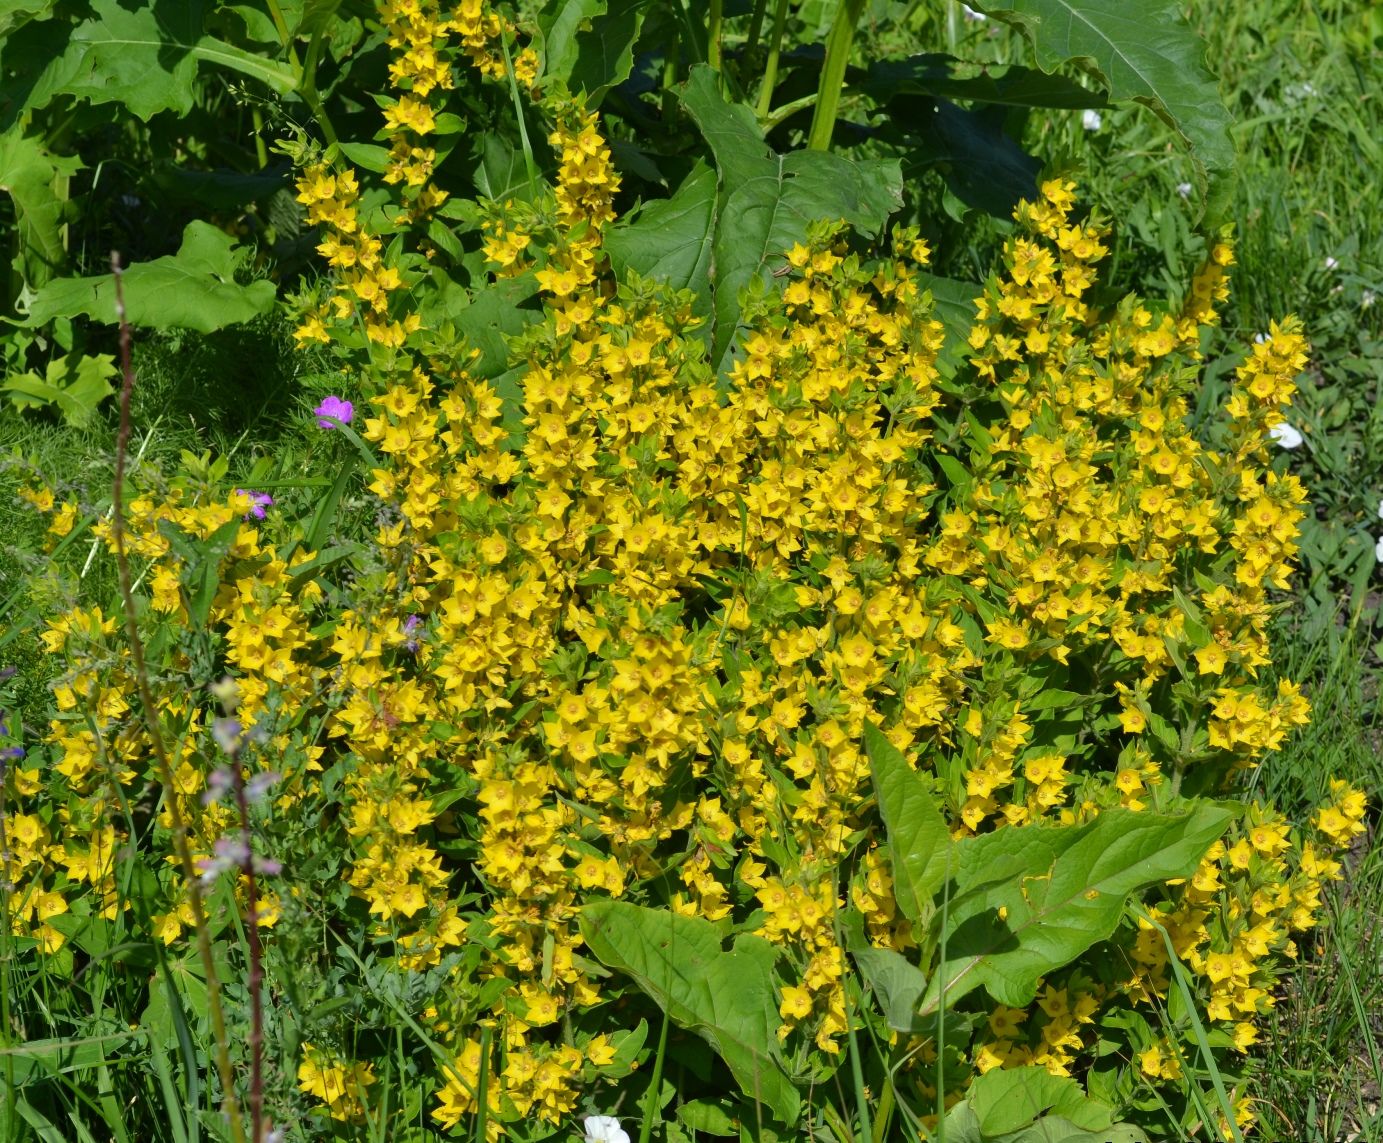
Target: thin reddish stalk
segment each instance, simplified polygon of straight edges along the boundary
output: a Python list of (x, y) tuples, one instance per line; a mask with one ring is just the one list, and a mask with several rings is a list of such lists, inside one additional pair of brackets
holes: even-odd
[(245, 1137), (229, 1054), (217, 973), (200, 887), (189, 844), (187, 824), (180, 809), (147, 672), (138, 626), (125, 542), (125, 524), (123, 512), (123, 484), (131, 427), (130, 404), (134, 381), (131, 362), (130, 333), (124, 301), (121, 265), (118, 252), (112, 252), (111, 263), (115, 287), (115, 306), (118, 322), (122, 379), (112, 512), (112, 531), (127, 636), (143, 712), (170, 817), (174, 845), (182, 871), (207, 987), (208, 1008), (215, 1044), (215, 1056), (223, 1093), (223, 1105), (235, 1143), (244, 1143)]
[(233, 756), (231, 760), (232, 782), (240, 817), (240, 829), (244, 855), (242, 868), (246, 881), (249, 956), (250, 960), (248, 984), (251, 1009), (251, 1030), (249, 1040), (251, 1063), (251, 1083), (249, 1097), (252, 1143), (262, 1143), (263, 1127), (263, 1084), (262, 1061), (263, 1027), (262, 989), (263, 979), (262, 947), (259, 932), (259, 916), (258, 893), (249, 820), (249, 803), (239, 757)]

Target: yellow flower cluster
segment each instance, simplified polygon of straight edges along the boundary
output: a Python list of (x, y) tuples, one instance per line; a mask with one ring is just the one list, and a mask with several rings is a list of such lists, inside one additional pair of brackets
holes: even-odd
[[(967, 366), (953, 378), (937, 366), (944, 335), (921, 277), (927, 246), (901, 229), (884, 252), (863, 253), (840, 226), (825, 224), (783, 253), (782, 291), (749, 298), (729, 374), (715, 375), (691, 298), (635, 277), (613, 282), (599, 252), (619, 181), (593, 116), (554, 102), (557, 185), (547, 204), (487, 203), (484, 248), (497, 277), (533, 271), (543, 317), (509, 347), (521, 401), (411, 341), (401, 272), (362, 223), (355, 175), (309, 166), (298, 189), (339, 277), (333, 319), (362, 316), (369, 339), (397, 351), (370, 365), (364, 437), (384, 460), (369, 476), (381, 508), (368, 589), (342, 590), (328, 607), (302, 544), (275, 547), (246, 519), (247, 494), (184, 505), (176, 488), (132, 502), (130, 550), (149, 566), (150, 623), (192, 627), (186, 563), (164, 531), (229, 538), (206, 619), (241, 693), (241, 719), (264, 727), (272, 754), (291, 763), (274, 812), (329, 816), (379, 961), (448, 980), (423, 1019), (451, 1059), (437, 1073), (435, 1119), (449, 1129), (486, 1103), (493, 1138), (507, 1121), (570, 1118), (586, 1088), (613, 1074), (621, 1030), (602, 1023), (613, 985), (584, 953), (578, 918), (585, 901), (624, 896), (755, 931), (779, 950), (784, 1048), (835, 1057), (848, 1026), (837, 915), (852, 902), (875, 945), (908, 951), (923, 937), (900, 917), (861, 740), (874, 722), (932, 784), (954, 836), (1088, 820), (1109, 806), (1172, 811), (1276, 747), (1308, 714), (1297, 687), (1261, 685), (1269, 588), (1286, 583), (1302, 497), (1299, 483), (1270, 471), (1263, 446), (1306, 352), (1296, 324), (1276, 325), (1235, 376), (1227, 449), (1209, 449), (1188, 430), (1189, 356), (1223, 289), (1230, 248), (1218, 246), (1177, 316), (1130, 299), (1104, 314), (1087, 302), (1107, 235), (1073, 219), (1074, 187), (1055, 179), (1019, 211), (1003, 274), (978, 298)], [(1035, 1063), (1064, 1076), (1094, 1044), (1096, 1017), (1115, 1008), (1153, 1013), (1168, 990), (1166, 940), (1197, 976), (1207, 1017), (1247, 1048), (1295, 932), (1313, 925), (1338, 849), (1362, 829), (1363, 795), (1340, 784), (1307, 836), (1255, 806), (1194, 873), (1102, 948), (1102, 959), (1052, 974), (1028, 1009), (996, 1008), (969, 1051), (975, 1072)], [(44, 641), (67, 664), (49, 740), (74, 796), (56, 815), (13, 814), (19, 933), (51, 952), (62, 940), (50, 922), (75, 892), (118, 910), (111, 855), (124, 841), (110, 790), (149, 777), (148, 753), (109, 618), (90, 608), (54, 620)], [(381, 7), (396, 55), (391, 132), (421, 140), (449, 83), (448, 35), (493, 77), (500, 18), (476, 0), (443, 17), (423, 0), (392, 0)], [(223, 808), (200, 805), (210, 759), (202, 713), (173, 673), (159, 685), (179, 802), (203, 854), (228, 823)], [(374, 1073), (308, 1048), (298, 1081), (337, 1120), (363, 1113)], [(1148, 1033), (1136, 1068), (1155, 1083), (1181, 1074), (1180, 1042)], [(172, 884), (159, 935), (175, 941), (185, 920)], [(322, 311), (299, 336), (349, 341)], [(395, 143), (397, 186), (424, 161)], [(13, 805), (39, 796), (36, 780), (11, 776)], [(935, 1057), (935, 1045), (917, 1044), (913, 1068)]]

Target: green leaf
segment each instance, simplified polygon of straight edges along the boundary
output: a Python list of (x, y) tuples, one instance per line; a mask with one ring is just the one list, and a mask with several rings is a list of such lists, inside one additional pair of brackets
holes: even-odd
[(996, 1069), (975, 1078), (967, 1092), (967, 1098), (986, 1136), (999, 1135), (1026, 1127), (1048, 1113), (1064, 1117), (1078, 1127), (1096, 1131), (1108, 1128), (1114, 1119), (1111, 1108), (1089, 1097), (1074, 1079), (1051, 1074), (1043, 1067), (1034, 1065), (1010, 1069)]
[(892, 121), (889, 133), (903, 136), (913, 165), (938, 167), (949, 189), (966, 205), (1007, 221), (1021, 200), (1035, 201), (1039, 195), (1036, 178), (1042, 163), (1024, 151), (1006, 129), (1007, 108), (997, 105), (985, 105), (969, 111), (938, 97), (905, 96), (892, 100), (887, 108)]
[(799, 1108), (799, 1095), (780, 1066), (776, 1031), (779, 1021), (772, 976), (775, 951), (764, 939), (743, 933), (730, 952), (723, 951), (718, 928), (703, 919), (616, 901), (596, 901), (581, 910), (581, 931), (587, 945), (601, 962), (630, 976), (677, 1024), (699, 1035), (722, 1057), (747, 1097), (767, 1105), (783, 1123), (795, 1123)]
[(945, 1121), (945, 1138), (948, 1143), (1148, 1143), (1148, 1138), (1142, 1130), (1130, 1124), (1120, 1124), (1097, 1130), (1088, 1130), (1061, 1116), (1046, 1116), (1016, 1131), (993, 1135), (983, 1129), (968, 1098), (954, 1106), (947, 1114)]
[(865, 78), (853, 86), (881, 104), (898, 95), (922, 95), (1012, 106), (1076, 109), (1105, 107), (1108, 102), (1102, 93), (1092, 91), (1068, 77), (1019, 66), (1001, 67), (979, 67), (943, 53), (924, 53), (896, 60), (877, 60), (870, 63)]
[(694, 293), (693, 311), (703, 317), (710, 315), (712, 304), (711, 280), (717, 201), (717, 177), (714, 169), (699, 161), (670, 198), (645, 203), (632, 221), (608, 230), (603, 246), (617, 275), (622, 277), (631, 269), (646, 277), (665, 282), (676, 289), (688, 289)]
[(39, 16), (45, 16), (55, 7), (57, 0), (0, 0), (0, 35), (6, 34), (20, 27)]
[(565, 0), (552, 6), (539, 20), (545, 43), (544, 77), (564, 81), (573, 93), (585, 93), (588, 107), (597, 106), (607, 90), (627, 79), (633, 68), (633, 48), (638, 39), (648, 7), (646, 0)]
[(896, 161), (870, 160), (853, 161), (830, 152), (795, 152), (781, 156), (770, 151), (748, 106), (724, 102), (714, 70), (697, 64), (679, 95), (712, 150), (719, 177), (713, 248), (712, 362), (721, 374), (729, 369), (730, 353), (738, 331), (741, 293), (756, 279), (768, 280), (788, 249), (805, 238), (811, 222), (841, 218), (869, 237), (879, 232), (902, 201), (901, 173)]
[[(186, 227), (178, 254), (130, 266), (124, 273), (123, 285), (128, 319), (132, 325), (158, 329), (187, 328), (206, 333), (265, 314), (273, 305), (276, 287), (267, 280), (240, 286), (235, 276), (244, 252), (234, 248), (233, 238), (208, 223), (196, 220)], [(57, 280), (40, 290), (31, 305), (26, 326), (40, 326), (57, 317), (84, 315), (108, 323), (116, 323), (114, 280), (111, 275)]]
[(1192, 873), (1209, 845), (1225, 830), (1233, 814), (1212, 805), (1199, 805), (1182, 816), (1162, 816), (1119, 809), (1106, 811), (1084, 825), (1057, 828), (1034, 826), (1005, 829), (958, 843), (957, 894), (950, 902), (944, 936), (945, 961), (933, 976), (921, 1009), (925, 1015), (983, 985), (995, 1001), (1022, 1008), (1033, 1000), (1039, 978), (1073, 959), (1114, 932), (1130, 895), (1143, 888)]
[(57, 273), (65, 259), (64, 229), (69, 220), (70, 208), (67, 187), (70, 176), (84, 166), (78, 158), (53, 155), (38, 139), (23, 135), (17, 127), (0, 136), (0, 188), (12, 198), (18, 237), (18, 247), (14, 263), (28, 287), (36, 290)]
[(933, 898), (947, 877), (952, 845), (948, 829), (925, 778), (912, 770), (902, 754), (875, 725), (867, 724), (863, 733), (881, 815), (886, 827), (892, 861), (895, 898), (904, 915), (913, 921), (931, 912)]
[(1158, 0), (1134, 5), (1122, 0), (987, 0), (974, 6), (1021, 29), (1033, 45), (1038, 66), (1051, 73), (1072, 58), (1087, 65), (1104, 84), (1111, 102), (1134, 101), (1150, 108), (1182, 137), (1196, 166), (1196, 177), (1212, 225), (1227, 205), (1236, 158), (1231, 131), (1232, 120), (1221, 99), (1215, 79), (1204, 62), (1205, 45), (1181, 16), (1180, 6), (1172, 0)]
[(56, 405), (67, 422), (77, 428), (86, 425), (101, 402), (115, 392), (109, 380), (117, 374), (113, 356), (72, 354), (48, 363), (44, 379), (31, 372), (5, 379), (0, 388), (10, 393), (13, 404), (20, 409)]
[(203, 34), (202, 5), (180, 0), (160, 0), (131, 7), (116, 0), (90, 0), (91, 17), (73, 29), (65, 51), (43, 68), (26, 100), (30, 109), (40, 108), (62, 93), (97, 104), (121, 103), (142, 121), (168, 109), (185, 116), (192, 109), (199, 66), (204, 63), (231, 69), (260, 81), (282, 95), (294, 90), (296, 78), (291, 67)]
[(933, 315), (945, 327), (945, 341), (938, 356), (938, 366), (944, 376), (952, 376), (970, 350), (968, 338), (976, 317), (975, 300), (984, 294), (984, 286), (919, 271), (916, 275), (917, 283), (933, 295)]
[(867, 947), (852, 949), (852, 954), (879, 1002), (880, 1008), (888, 1025), (896, 1031), (912, 1034), (917, 1031), (918, 1023), (917, 1013), (927, 986), (927, 976), (901, 954), (891, 949)]

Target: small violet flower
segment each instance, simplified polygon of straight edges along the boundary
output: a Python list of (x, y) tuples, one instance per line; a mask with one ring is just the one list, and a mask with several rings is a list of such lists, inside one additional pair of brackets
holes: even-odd
[(251, 518), (262, 521), (266, 516), (265, 508), (274, 504), (272, 496), (266, 493), (260, 493), (236, 488), (236, 493), (243, 493), (251, 498), (252, 505), (249, 511), (243, 518), (247, 520)]
[(630, 1143), (630, 1137), (619, 1125), (618, 1119), (612, 1116), (597, 1115), (584, 1118), (584, 1143)]
[(411, 654), (416, 654), (420, 648), (420, 641), (415, 635), (422, 625), (422, 620), (419, 615), (411, 614), (407, 618), (404, 624), (403, 631), (405, 638), (404, 647)]
[(1270, 428), (1269, 435), (1282, 449), (1295, 449), (1303, 443), (1304, 438), (1300, 431), (1285, 421)]
[(352, 403), (336, 396), (332, 395), (325, 398), (312, 412), (319, 418), (317, 424), (324, 429), (331, 429), (336, 427), (332, 422), (321, 418), (330, 417), (344, 424), (350, 423), (353, 416), (353, 407)]
[(240, 722), (232, 718), (220, 718), (213, 721), (212, 735), (218, 746), (228, 755), (233, 755), (237, 753), (243, 744), (242, 734), (244, 728)]
[(1093, 109), (1088, 109), (1083, 112), (1081, 120), (1083, 128), (1089, 132), (1098, 131), (1102, 125), (1102, 117), (1099, 112)]

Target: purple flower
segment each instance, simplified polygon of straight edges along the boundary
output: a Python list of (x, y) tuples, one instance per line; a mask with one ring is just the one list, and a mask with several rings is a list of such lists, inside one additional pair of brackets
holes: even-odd
[(265, 508), (274, 504), (272, 496), (266, 493), (259, 493), (240, 489), (236, 489), (236, 493), (243, 493), (251, 497), (252, 503), (250, 510), (243, 518), (247, 520), (252, 517), (257, 520), (263, 520), (266, 516)]
[[(404, 644), (406, 650), (412, 654), (417, 654), (421, 644), (415, 634), (423, 624), (420, 615), (412, 614), (406, 618), (403, 630), (406, 637)], [(1379, 512), (1383, 516), (1383, 508)]]
[(336, 396), (332, 395), (327, 397), (313, 411), (318, 418), (317, 424), (324, 429), (331, 429), (336, 427), (332, 422), (320, 418), (329, 417), (334, 418), (343, 424), (347, 424), (351, 422), (353, 415), (353, 404)]

